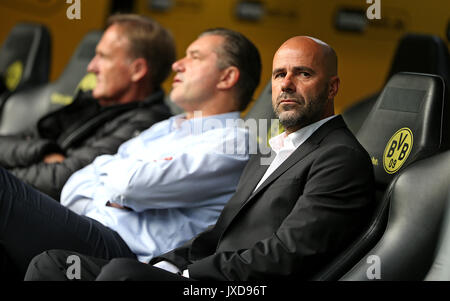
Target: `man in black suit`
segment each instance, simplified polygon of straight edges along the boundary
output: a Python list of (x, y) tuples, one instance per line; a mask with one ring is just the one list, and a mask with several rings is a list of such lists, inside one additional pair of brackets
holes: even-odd
[[(236, 192), (223, 210), (216, 224), (181, 247), (152, 259), (148, 265), (131, 259), (114, 259), (110, 262), (81, 255), (81, 280), (188, 280), (180, 275), (198, 280), (241, 280), (294, 278), (299, 279), (309, 279), (348, 245), (361, 232), (368, 222), (373, 209), (374, 185), (372, 165), (367, 153), (348, 129), (341, 116), (334, 115), (334, 98), (338, 91), (337, 58), (333, 49), (322, 41), (310, 37), (298, 36), (287, 40), (274, 55), (272, 79), (272, 105), (286, 132), (269, 140), (276, 155), (270, 166), (261, 165), (261, 156), (255, 155), (248, 163), (242, 175)], [(66, 279), (67, 265), (66, 260), (73, 252), (53, 250), (43, 253), (34, 259), (29, 267), (26, 279), (32, 280)]]

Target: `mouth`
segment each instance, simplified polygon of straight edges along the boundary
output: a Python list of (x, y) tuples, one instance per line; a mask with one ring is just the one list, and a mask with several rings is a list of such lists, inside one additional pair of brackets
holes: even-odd
[(172, 83), (172, 87), (173, 86), (177, 84), (183, 82), (178, 78), (174, 78)]
[(297, 99), (281, 99), (280, 101), (279, 99), (278, 106), (285, 105), (301, 105), (301, 102)]
[(279, 101), (280, 104), (285, 103), (299, 103), (298, 100), (294, 99), (283, 99)]

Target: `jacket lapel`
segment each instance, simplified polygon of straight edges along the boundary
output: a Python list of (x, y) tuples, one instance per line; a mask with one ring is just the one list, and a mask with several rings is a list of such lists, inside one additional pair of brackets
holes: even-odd
[(243, 174), (242, 181), (243, 182), (239, 190), (240, 199), (243, 200), (247, 199), (253, 192), (255, 188), (265, 173), (269, 166), (270, 165), (261, 165), (260, 163), (263, 155), (255, 155), (252, 160), (248, 162), (248, 166), (250, 167), (247, 172)]
[[(339, 115), (324, 124), (320, 127), (301, 145), (263, 182), (254, 193), (253, 190), (268, 168), (268, 165), (263, 168), (259, 167), (257, 174), (258, 176), (248, 182), (246, 189), (246, 193), (239, 196), (239, 202), (236, 200), (235, 204), (230, 204), (230, 209), (222, 215), (227, 215), (227, 217), (222, 218), (223, 225), (221, 227), (223, 233), (231, 222), (237, 215), (241, 209), (256, 197), (261, 191), (293, 166), (304, 158), (318, 147), (323, 138), (327, 136), (329, 132), (337, 128), (344, 127), (346, 126), (344, 121), (340, 115)], [(259, 162), (252, 162), (254, 165), (259, 166)]]
[(241, 176), (238, 187), (235, 193), (224, 207), (215, 225), (209, 230), (202, 233), (195, 238), (192, 243), (189, 252), (190, 259), (194, 260), (203, 256), (203, 252), (206, 250), (214, 251), (217, 245), (218, 239), (225, 228), (241, 207), (244, 201), (247, 200), (252, 193), (257, 184), (263, 176), (269, 165), (265, 166), (260, 166), (261, 155), (259, 154), (251, 157), (246, 166)]

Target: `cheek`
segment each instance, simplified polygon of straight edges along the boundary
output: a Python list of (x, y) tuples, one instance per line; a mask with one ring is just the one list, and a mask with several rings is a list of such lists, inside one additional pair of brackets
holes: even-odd
[(283, 89), (282, 84), (280, 81), (276, 81), (272, 86), (272, 91), (273, 93), (274, 91), (277, 96), (282, 93)]
[(131, 75), (129, 70), (126, 66), (120, 65), (116, 65), (109, 69), (106, 76), (113, 82), (120, 83), (125, 82), (129, 83), (131, 80)]
[(114, 95), (129, 88), (131, 83), (128, 74), (124, 73), (114, 73), (110, 72), (110, 73), (105, 74), (104, 82), (103, 83), (102, 88), (104, 92), (110, 96)]
[(317, 89), (311, 84), (307, 85), (302, 85), (299, 87), (297, 92), (301, 95), (306, 99), (310, 100), (311, 98), (315, 98), (315, 97), (317, 94)]

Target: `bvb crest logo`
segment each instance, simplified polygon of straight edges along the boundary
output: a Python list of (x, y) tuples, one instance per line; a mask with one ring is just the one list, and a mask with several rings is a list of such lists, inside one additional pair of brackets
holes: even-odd
[(23, 65), (21, 61), (16, 61), (13, 63), (7, 68), (5, 78), (5, 83), (9, 91), (14, 91), (20, 82), (23, 72)]
[(413, 144), (413, 137), (412, 133), (410, 129), (405, 127), (398, 130), (390, 139), (385, 148), (383, 156), (383, 162), (384, 168), (387, 173), (392, 174), (398, 171), (404, 163), (408, 157), (411, 151)]

